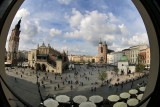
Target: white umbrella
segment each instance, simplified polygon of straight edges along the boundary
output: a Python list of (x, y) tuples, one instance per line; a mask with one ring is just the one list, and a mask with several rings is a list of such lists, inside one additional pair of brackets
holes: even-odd
[(44, 101), (44, 105), (47, 107), (58, 107), (59, 103), (57, 101), (50, 98)]
[(138, 100), (141, 100), (143, 96), (143, 94), (139, 94), (137, 97)]
[(138, 100), (134, 98), (130, 98), (132, 99), (127, 100), (127, 104), (130, 106), (136, 106), (138, 104)]
[(143, 92), (145, 91), (146, 87), (140, 87), (139, 90)]
[(118, 95), (110, 95), (109, 97), (108, 95), (108, 100), (112, 102), (116, 102), (120, 99)]
[(123, 102), (118, 102), (114, 104), (113, 107), (127, 107), (127, 104)]
[(56, 100), (61, 103), (65, 103), (69, 101), (70, 99), (68, 96), (64, 95), (60, 95), (56, 97)]
[(83, 102), (86, 102), (87, 100), (88, 99), (84, 96), (80, 95), (76, 96), (73, 98), (73, 100), (74, 102), (80, 104)]
[(129, 93), (132, 94), (137, 94), (139, 92), (135, 89), (131, 89), (130, 91), (129, 89)]
[(130, 97), (130, 94), (126, 92), (124, 92), (120, 94), (120, 97), (124, 99), (126, 99)]
[(91, 96), (89, 99), (89, 101), (96, 103), (99, 103), (103, 101), (103, 97), (102, 97), (98, 95), (93, 95), (95, 96)]
[(81, 107), (96, 107), (96, 105), (92, 102), (83, 102), (78, 106)]

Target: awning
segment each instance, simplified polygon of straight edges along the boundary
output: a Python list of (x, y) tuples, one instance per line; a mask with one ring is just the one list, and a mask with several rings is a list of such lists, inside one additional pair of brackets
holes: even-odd
[(126, 92), (124, 92), (120, 94), (120, 97), (124, 99), (126, 99), (130, 97), (130, 94)]
[(128, 100), (127, 99), (127, 104), (130, 106), (135, 106), (139, 103), (137, 99), (133, 98), (132, 98)]
[(89, 99), (89, 101), (96, 103), (99, 103), (103, 101), (103, 97), (102, 97), (98, 95), (93, 95), (95, 96), (91, 96)]
[(68, 96), (64, 95), (60, 95), (56, 97), (56, 100), (61, 103), (64, 103), (69, 102), (70, 98)]
[(80, 95), (76, 96), (73, 98), (73, 100), (74, 102), (80, 104), (83, 102), (86, 102), (87, 100), (88, 99), (84, 96)]
[(116, 102), (120, 99), (118, 95), (110, 95), (109, 97), (108, 95), (108, 100), (112, 102)]
[(143, 92), (145, 91), (146, 87), (140, 87), (139, 90)]
[(129, 93), (132, 94), (137, 94), (139, 92), (135, 89), (131, 89), (130, 91), (129, 89)]
[(143, 94), (139, 94), (137, 97), (138, 100), (141, 100), (143, 96)]
[(96, 107), (96, 105), (92, 102), (83, 102), (78, 106), (81, 107)]
[(118, 102), (114, 104), (113, 107), (127, 107), (127, 104), (123, 102)]
[(44, 105), (47, 107), (58, 107), (59, 103), (57, 101), (50, 98), (44, 101)]

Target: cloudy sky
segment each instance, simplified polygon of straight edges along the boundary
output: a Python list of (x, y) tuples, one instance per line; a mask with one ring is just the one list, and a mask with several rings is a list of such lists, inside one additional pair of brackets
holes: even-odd
[[(148, 38), (145, 27), (141, 18), (136, 8), (133, 3), (129, 0), (25, 0), (24, 2), (18, 11), (14, 19), (9, 32), (8, 37), (10, 36), (10, 32), (21, 17), (22, 17), (21, 25), (21, 29), (19, 49), (22, 50), (29, 50), (37, 47), (37, 44), (41, 45), (44, 41), (45, 45), (50, 44), (54, 48), (60, 51), (64, 50), (68, 50), (69, 54), (92, 55), (97, 55), (97, 49), (98, 43), (100, 38), (108, 44), (108, 48), (116, 51), (120, 51), (125, 48), (135, 45), (143, 43), (148, 43)], [(7, 43), (6, 46), (7, 49)]]

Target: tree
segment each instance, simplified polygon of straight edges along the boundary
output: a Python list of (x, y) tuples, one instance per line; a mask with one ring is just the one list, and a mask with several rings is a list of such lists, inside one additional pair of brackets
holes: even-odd
[(144, 70), (145, 66), (146, 65), (141, 64), (137, 64), (139, 65), (136, 65), (136, 71), (138, 72), (142, 72)]
[(115, 71), (117, 75), (119, 70), (118, 67), (114, 67), (114, 71)]
[(136, 66), (136, 71), (138, 72), (142, 72), (144, 70), (145, 66), (142, 62), (146, 60), (145, 59), (144, 55), (138, 54), (137, 61), (138, 59), (138, 64)]
[(99, 78), (102, 82), (101, 86), (103, 86), (103, 83), (104, 81), (107, 77), (107, 73), (104, 71), (100, 72), (99, 73)]

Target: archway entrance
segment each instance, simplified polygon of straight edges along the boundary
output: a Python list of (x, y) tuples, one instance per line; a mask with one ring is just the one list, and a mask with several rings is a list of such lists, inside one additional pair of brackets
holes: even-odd
[(44, 64), (42, 64), (42, 69), (41, 67), (42, 71), (46, 71), (46, 65)]
[(39, 63), (37, 63), (36, 68), (37, 70), (41, 70), (41, 67)]

